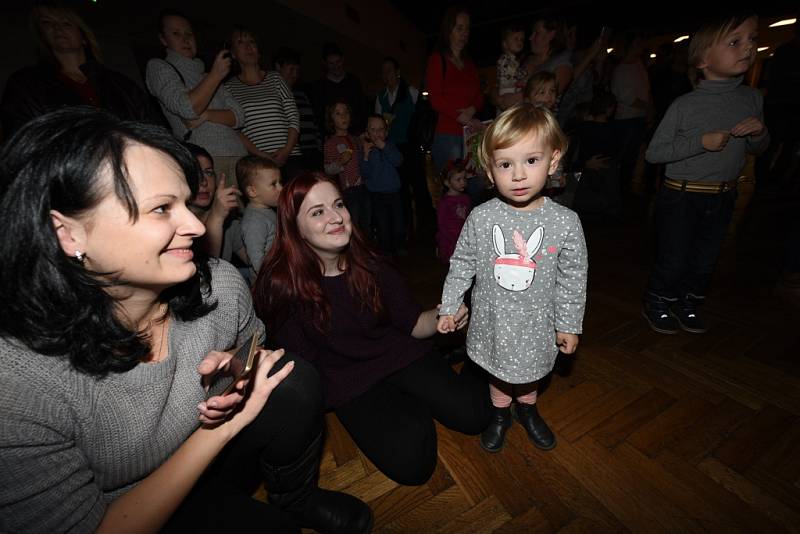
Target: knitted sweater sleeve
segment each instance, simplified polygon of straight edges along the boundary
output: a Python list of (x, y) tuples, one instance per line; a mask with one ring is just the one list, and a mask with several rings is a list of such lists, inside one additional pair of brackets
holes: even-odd
[(646, 157), (647, 161), (654, 164), (663, 163), (669, 163), (685, 159), (705, 152), (702, 142), (702, 136), (698, 135), (689, 136), (681, 129), (683, 112), (682, 99), (678, 99), (672, 103), (656, 130), (646, 151)]
[(146, 72), (146, 85), (151, 94), (157, 98), (167, 111), (185, 120), (197, 119), (197, 115), (193, 110), (186, 85), (181, 80), (174, 67), (170, 66), (164, 59), (152, 59), (147, 63)]
[[(65, 390), (55, 385), (59, 378), (54, 376), (36, 376), (38, 369), (24, 364), (20, 358), (11, 357), (11, 351), (19, 350), (10, 345), (2, 344), (3, 361), (12, 363), (0, 369), (0, 408), (4, 416), (0, 419), (0, 494), (0, 532), (17, 532), (94, 531), (102, 520), (106, 507), (100, 488), (94, 483), (94, 476), (86, 456), (76, 445), (75, 415), (71, 409), (77, 400), (61, 398), (58, 392)], [(18, 370), (15, 365), (26, 366)]]

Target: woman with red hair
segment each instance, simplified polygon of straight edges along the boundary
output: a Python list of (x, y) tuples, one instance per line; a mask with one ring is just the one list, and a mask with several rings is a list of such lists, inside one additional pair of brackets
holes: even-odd
[[(436, 465), (436, 432), (433, 419), (454, 430), (474, 435), (480, 433), (489, 422), (489, 405), (485, 398), (486, 379), (472, 372), (457, 373), (439, 356), (432, 352), (430, 338), (436, 333), (437, 309), (423, 311), (412, 298), (404, 279), (369, 246), (359, 230), (353, 225), (337, 185), (321, 173), (307, 173), (299, 176), (280, 193), (276, 239), (253, 288), (257, 314), (266, 321), (274, 343), (312, 362), (321, 373), (326, 406), (333, 410), (360, 449), (386, 475), (401, 484), (418, 485), (427, 482)], [(460, 328), (467, 323), (467, 309), (461, 308), (457, 318)]]

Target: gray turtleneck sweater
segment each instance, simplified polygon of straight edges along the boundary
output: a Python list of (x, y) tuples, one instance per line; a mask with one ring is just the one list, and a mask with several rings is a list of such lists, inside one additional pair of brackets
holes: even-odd
[[(151, 59), (146, 66), (146, 84), (148, 89), (158, 100), (175, 136), (182, 139), (187, 131), (184, 121), (198, 118), (191, 105), (188, 92), (199, 84), (206, 75), (202, 61), (198, 58), (190, 59), (168, 49), (165, 59)], [(203, 147), (214, 157), (239, 157), (247, 155), (247, 151), (234, 128), (225, 125), (207, 121), (193, 129), (189, 141)], [(241, 107), (224, 85), (220, 85), (209, 102), (208, 109), (231, 110), (236, 117), (236, 128), (242, 128), (245, 123), (245, 114)]]
[(646, 158), (650, 163), (666, 163), (666, 176), (673, 179), (700, 182), (717, 182), (735, 180), (744, 166), (746, 153), (759, 154), (769, 145), (769, 135), (765, 127), (760, 136), (731, 137), (723, 150), (714, 152), (705, 150), (702, 144), (702, 135), (717, 130), (730, 131), (736, 124), (749, 117), (756, 117), (763, 122), (763, 97), (760, 92), (750, 87), (742, 85), (742, 76), (727, 80), (702, 80), (695, 90), (676, 99), (669, 108), (657, 129), (647, 149)]

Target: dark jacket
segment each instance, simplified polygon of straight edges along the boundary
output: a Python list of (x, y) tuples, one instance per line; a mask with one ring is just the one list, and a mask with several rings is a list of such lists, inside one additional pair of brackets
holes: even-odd
[[(59, 80), (57, 66), (46, 61), (34, 66), (24, 68), (14, 73), (8, 80), (0, 102), (0, 119), (3, 135), (7, 139), (30, 120), (62, 106), (79, 105), (83, 104), (79, 95)], [(133, 80), (122, 74), (112, 70), (93, 60), (89, 60), (80, 67), (99, 97), (102, 108), (115, 114), (121, 118), (163, 124), (163, 120), (155, 110), (148, 96)]]

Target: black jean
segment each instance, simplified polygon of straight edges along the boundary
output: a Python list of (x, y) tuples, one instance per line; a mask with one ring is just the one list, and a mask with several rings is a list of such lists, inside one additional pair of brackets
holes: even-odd
[(656, 261), (647, 284), (647, 293), (670, 300), (683, 298), (688, 295), (703, 298), (706, 293), (718, 256), (732, 217), (736, 199), (736, 190), (716, 194), (684, 192), (662, 187), (657, 195), (655, 217), (656, 241)]
[(300, 532), (289, 515), (275, 507), (250, 497), (262, 480), (258, 462), (274, 465), (285, 465), (293, 462), (315, 439), (323, 429), (321, 388), (318, 374), (311, 364), (295, 356), (285, 355), (273, 368), (269, 374), (276, 372), (290, 360), (295, 360), (295, 368), (271, 394), (265, 406), (257, 417), (229, 443), (200, 479), (165, 527), (164, 532), (221, 532), (229, 530), (252, 529), (255, 524), (259, 532)]
[(450, 429), (472, 435), (482, 432), (489, 423), (490, 405), (486, 376), (470, 362), (466, 362), (461, 374), (456, 373), (439, 354), (430, 353), (403, 369), (387, 377), (363, 394), (335, 410), (336, 415), (362, 452), (388, 477), (403, 485), (420, 485), (425, 483), (433, 473), (437, 460), (437, 439), (434, 418)]

